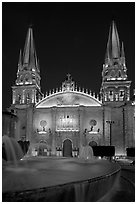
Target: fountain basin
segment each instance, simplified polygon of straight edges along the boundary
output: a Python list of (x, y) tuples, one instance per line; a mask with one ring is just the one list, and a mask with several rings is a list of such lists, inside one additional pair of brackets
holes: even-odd
[(42, 201), (51, 202), (70, 201), (74, 202), (75, 201), (97, 201), (101, 199), (106, 193), (116, 185), (120, 174), (120, 165), (107, 161), (94, 159), (90, 160), (86, 160), (75, 158), (61, 158), (53, 157), (51, 158), (47, 157), (35, 158), (27, 158), (23, 160), (18, 163), (18, 167), (14, 167), (11, 163), (8, 165), (4, 165), (3, 170), (3, 180), (2, 184), (3, 196), (3, 201), (16, 201), (20, 202), (35, 201), (39, 202)]

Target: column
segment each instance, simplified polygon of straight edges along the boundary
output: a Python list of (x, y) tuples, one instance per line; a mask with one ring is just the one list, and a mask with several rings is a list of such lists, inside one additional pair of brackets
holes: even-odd
[(109, 124), (110, 132), (110, 147), (112, 144), (112, 124), (114, 124), (114, 121), (110, 120), (109, 120), (105, 122)]
[(78, 110), (78, 116), (79, 130), (79, 140), (80, 138), (79, 144), (79, 148), (80, 148), (82, 144), (82, 139), (83, 141), (82, 137), (83, 139), (83, 130), (84, 132), (83, 127), (83, 114), (84, 116), (83, 111), (84, 113), (84, 108), (79, 107)]
[(14, 89), (13, 92), (13, 102), (11, 103), (15, 104), (16, 100), (16, 93)]
[(35, 103), (35, 90), (32, 90), (32, 98), (31, 96), (32, 100), (32, 103)]
[(26, 109), (26, 119), (27, 123), (26, 128), (26, 140), (32, 141), (30, 140), (32, 140), (33, 126), (33, 107), (30, 107)]
[(22, 103), (25, 103), (25, 90), (23, 90), (22, 99)]
[(102, 117), (103, 121), (102, 119), (103, 127), (102, 125), (103, 128), (103, 145), (105, 145), (105, 108), (103, 104)]
[(127, 101), (131, 100), (130, 99), (130, 92), (128, 88), (127, 93)]
[(51, 111), (52, 117), (52, 139), (51, 150), (52, 152), (51, 151), (52, 155), (56, 155), (56, 140), (55, 136), (56, 124), (56, 108), (52, 108), (52, 113)]
[(18, 120), (15, 125), (15, 137), (17, 141), (21, 139), (20, 134), (20, 121)]

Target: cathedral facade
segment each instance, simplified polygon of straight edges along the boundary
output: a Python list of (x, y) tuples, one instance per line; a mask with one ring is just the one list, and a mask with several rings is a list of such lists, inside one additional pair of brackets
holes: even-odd
[(17, 78), (14, 86), (12, 86), (12, 101), (11, 108), (18, 117), (18, 121), (16, 125), (16, 140), (30, 140), (30, 154), (34, 156), (42, 155), (48, 156), (52, 155), (61, 156), (78, 156), (80, 146), (88, 145), (93, 146), (115, 146), (115, 155), (124, 155), (127, 147), (134, 147), (134, 140), (135, 136), (134, 131), (134, 105), (130, 99), (130, 88), (131, 82), (127, 78), (127, 70), (125, 62), (124, 45), (120, 45), (119, 37), (115, 23), (113, 21), (110, 29), (105, 59), (102, 72), (102, 82), (99, 95), (91, 92), (91, 91), (79, 88), (76, 85), (70, 74), (68, 74), (61, 87), (48, 92), (44, 95), (41, 91), (40, 80), (40, 68), (35, 49), (32, 28), (28, 29), (23, 55), (20, 50), (17, 74)]

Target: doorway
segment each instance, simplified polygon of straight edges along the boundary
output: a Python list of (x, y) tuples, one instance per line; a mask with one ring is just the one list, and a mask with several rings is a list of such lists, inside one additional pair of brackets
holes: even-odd
[(72, 144), (71, 140), (67, 139), (63, 142), (63, 156), (66, 157), (72, 157)]
[(46, 141), (40, 141), (38, 151), (38, 155), (41, 156), (47, 156), (47, 145)]
[(91, 141), (90, 143), (89, 141), (89, 146), (93, 147), (96, 146), (97, 146), (97, 142), (93, 141)]

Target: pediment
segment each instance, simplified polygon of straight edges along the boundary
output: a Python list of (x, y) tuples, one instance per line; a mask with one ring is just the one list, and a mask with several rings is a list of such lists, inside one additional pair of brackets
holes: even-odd
[(59, 107), (62, 106), (81, 106), (79, 105), (88, 106), (101, 106), (101, 102), (92, 96), (88, 94), (82, 92), (70, 91), (66, 91), (64, 92), (60, 92), (52, 94), (46, 97), (41, 101), (37, 104), (36, 103), (36, 108), (41, 108), (57, 106)]

